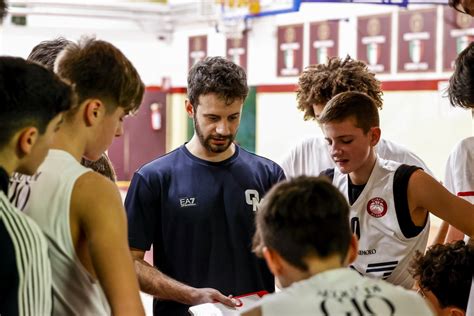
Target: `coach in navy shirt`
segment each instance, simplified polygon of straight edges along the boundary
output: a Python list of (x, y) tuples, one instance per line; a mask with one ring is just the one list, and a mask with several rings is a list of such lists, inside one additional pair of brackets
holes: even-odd
[[(190, 305), (216, 301), (232, 306), (234, 301), (229, 297), (263, 290), (274, 292), (274, 279), (264, 262), (251, 252), (252, 237), (254, 232), (254, 215), (263, 196), (273, 185), (284, 178), (283, 170), (273, 161), (248, 152), (234, 143), (240, 122), (243, 104), (248, 92), (245, 72), (241, 67), (221, 57), (212, 57), (198, 63), (191, 69), (188, 78), (188, 98), (185, 105), (188, 114), (194, 120), (194, 135), (190, 141), (170, 153), (147, 164), (135, 173), (125, 202), (128, 216), (130, 246), (134, 257), (141, 290), (154, 296), (154, 315), (188, 315), (187, 310)], [(145, 252), (153, 244), (155, 269), (142, 260)]]

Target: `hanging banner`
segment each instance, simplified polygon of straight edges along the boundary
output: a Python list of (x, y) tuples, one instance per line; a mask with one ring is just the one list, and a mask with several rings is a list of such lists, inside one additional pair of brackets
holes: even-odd
[(458, 54), (474, 40), (474, 20), (471, 16), (456, 11), (451, 8), (444, 8), (444, 24), (443, 67), (443, 71), (453, 71), (454, 62)]
[(338, 55), (339, 25), (339, 21), (324, 21), (320, 22), (314, 22), (310, 24), (310, 50), (309, 48), (310, 55), (310, 59), (309, 57), (310, 64), (320, 64), (325, 63), (329, 57), (337, 57)]
[(248, 39), (247, 32), (244, 32), (241, 38), (226, 38), (226, 56), (227, 58), (243, 68), (247, 72), (247, 61)]
[(189, 44), (188, 61), (188, 69), (189, 69), (195, 64), (206, 57), (207, 57), (207, 37), (206, 35), (202, 35), (200, 36), (193, 36), (189, 37), (188, 44)]
[(390, 14), (375, 15), (359, 17), (357, 19), (357, 59), (363, 61), (367, 64), (370, 71), (376, 73), (391, 73), (391, 35), (392, 15)]
[(404, 11), (399, 12), (398, 60), (398, 72), (435, 72), (436, 50), (436, 8), (431, 9)]
[(303, 24), (299, 24), (295, 25), (279, 26), (277, 32), (278, 36), (277, 47), (277, 76), (298, 76), (302, 70), (303, 58)]

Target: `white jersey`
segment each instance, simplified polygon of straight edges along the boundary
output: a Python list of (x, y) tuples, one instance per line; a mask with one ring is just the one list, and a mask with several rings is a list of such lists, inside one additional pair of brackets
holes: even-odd
[(351, 315), (389, 315), (396, 316), (419, 315), (427, 316), (434, 315), (422, 297), (413, 292), (380, 280), (366, 278), (347, 268), (338, 268), (340, 269), (329, 270), (315, 275), (310, 278), (297, 282), (277, 293), (264, 296), (256, 305), (250, 306), (249, 310), (260, 305), (263, 315), (281, 315), (316, 316), (323, 315), (328, 316)]
[[(415, 237), (407, 238), (402, 231), (396, 208), (393, 188), (395, 172), (400, 165), (399, 163), (378, 158), (368, 181), (360, 195), (351, 206), (350, 211), (351, 225), (353, 232), (359, 237), (359, 254), (352, 267), (360, 273), (371, 277), (382, 278), (393, 284), (402, 286), (409, 289), (413, 286), (414, 280), (408, 271), (410, 263), (416, 251), (424, 252), (427, 244), (429, 229), (429, 215), (425, 227)], [(348, 175), (340, 172), (336, 167), (334, 173), (333, 183), (346, 197), (349, 202)], [(401, 200), (401, 204), (406, 202)], [(411, 222), (411, 217), (407, 214)]]
[[(329, 153), (327, 141), (321, 137), (314, 137), (305, 140), (294, 148), (291, 151), (285, 158), (280, 165), (284, 170), (287, 178), (295, 177), (300, 175), (315, 176), (319, 176), (321, 172), (327, 169), (336, 167)], [(432, 172), (420, 158), (404, 147), (388, 140), (381, 139), (375, 148), (377, 155), (383, 159), (395, 161), (401, 163), (420, 167), (429, 174), (433, 176)]]
[(20, 176), (12, 180), (10, 198), (18, 205), (23, 207), (24, 212), (28, 214), (39, 226), (48, 239), (51, 264), (53, 275), (53, 315), (110, 315), (110, 308), (99, 282), (90, 275), (80, 262), (76, 254), (71, 235), (70, 226), (70, 204), (73, 188), (76, 181), (80, 176), (91, 170), (82, 166), (73, 156), (63, 150), (50, 150), (44, 162), (33, 177)]
[(46, 239), (40, 229), (32, 220), (12, 206), (4, 192), (0, 189), (0, 246), (2, 258), (0, 265), (0, 314), (9, 315), (50, 315), (52, 306), (51, 293), (52, 286), (50, 261), (48, 255), (48, 247)]
[(474, 278), (473, 276), (471, 283), (470, 295), (469, 296), (467, 308), (465, 316), (474, 316)]
[[(467, 200), (471, 203), (474, 203), (474, 137), (469, 137), (464, 139), (457, 144), (449, 155), (445, 170), (445, 187), (452, 193)], [(465, 241), (467, 242), (469, 236), (465, 236)]]

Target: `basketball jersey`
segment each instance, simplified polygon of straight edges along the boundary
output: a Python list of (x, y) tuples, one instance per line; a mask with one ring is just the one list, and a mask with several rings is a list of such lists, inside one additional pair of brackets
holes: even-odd
[(395, 286), (381, 280), (375, 280), (361, 276), (356, 272), (346, 268), (340, 268), (319, 273), (307, 279), (297, 282), (277, 293), (264, 296), (257, 304), (249, 307), (249, 310), (260, 305), (263, 315), (280, 316), (295, 315), (301, 316), (338, 315), (390, 315), (395, 316), (418, 315), (428, 316), (434, 315), (421, 296), (417, 295), (414, 291), (410, 291), (398, 286)]
[[(445, 169), (445, 178), (444, 185), (450, 192), (460, 197), (465, 199), (471, 203), (474, 203), (474, 137), (468, 137), (459, 142), (453, 149), (448, 158)], [(465, 241), (468, 242), (468, 236), (465, 236)]]
[[(336, 167), (328, 150), (327, 141), (321, 137), (313, 137), (305, 140), (294, 148), (291, 151), (285, 158), (280, 165), (284, 169), (286, 177), (295, 177), (300, 175), (317, 176), (324, 170)], [(424, 171), (433, 176), (432, 172), (420, 158), (406, 148), (389, 140), (381, 139), (375, 148), (378, 157), (409, 165), (417, 166), (423, 169)]]
[(98, 280), (94, 279), (83, 266), (76, 255), (75, 249), (72, 240), (70, 228), (70, 205), (74, 184), (81, 175), (92, 170), (82, 166), (67, 152), (60, 150), (51, 150), (35, 176), (30, 177), (18, 176), (11, 187), (10, 197), (36, 222), (48, 239), (50, 257), (53, 275), (53, 296), (54, 300), (53, 315), (110, 315), (110, 308)]
[(4, 192), (0, 189), (0, 246), (2, 258), (0, 262), (0, 315), (50, 315), (52, 306), (51, 293), (51, 267), (48, 252), (47, 242), (40, 229), (32, 220), (13, 207), (8, 200)]
[[(396, 209), (393, 188), (395, 172), (402, 164), (378, 158), (368, 181), (360, 195), (350, 207), (350, 218), (352, 230), (359, 240), (359, 248), (358, 257), (351, 266), (360, 273), (372, 277), (384, 279), (393, 284), (402, 286), (409, 289), (413, 287), (414, 281), (408, 270), (411, 261), (416, 251), (425, 252), (429, 231), (429, 216), (423, 229), (415, 236), (407, 239), (402, 231)], [(348, 175), (340, 172), (336, 167), (334, 173), (333, 184), (349, 199)]]

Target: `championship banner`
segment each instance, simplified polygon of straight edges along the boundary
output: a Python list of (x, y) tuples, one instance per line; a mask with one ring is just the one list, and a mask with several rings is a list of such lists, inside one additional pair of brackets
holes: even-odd
[(444, 19), (444, 39), (443, 44), (443, 71), (449, 72), (453, 71), (454, 62), (458, 54), (468, 46), (474, 39), (474, 20), (471, 16), (456, 11), (449, 7), (445, 8), (443, 13)]
[(189, 68), (190, 70), (193, 65), (207, 57), (207, 37), (206, 35), (203, 35), (199, 36), (193, 36), (189, 37), (189, 41), (188, 42), (189, 46), (188, 57), (188, 70)]
[(245, 69), (246, 72), (248, 72), (247, 67), (247, 63), (248, 37), (247, 32), (243, 32), (242, 38), (226, 38), (226, 57), (233, 62), (238, 65)]
[(320, 22), (314, 22), (310, 24), (310, 59), (309, 57), (310, 64), (320, 64), (325, 63), (329, 57), (338, 57), (339, 53), (338, 51), (339, 29), (339, 21), (324, 21)]
[(359, 17), (357, 19), (357, 59), (363, 61), (367, 64), (369, 71), (376, 73), (391, 73), (391, 36), (392, 14), (388, 14), (375, 15)]
[(418, 10), (399, 12), (398, 60), (398, 72), (428, 72), (435, 71), (436, 51), (436, 8), (430, 9)]
[(298, 76), (302, 70), (303, 58), (303, 24), (294, 25), (280, 26), (279, 25), (277, 33), (278, 38), (277, 45), (277, 76), (281, 76), (285, 77), (292, 76)]

